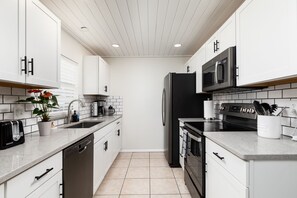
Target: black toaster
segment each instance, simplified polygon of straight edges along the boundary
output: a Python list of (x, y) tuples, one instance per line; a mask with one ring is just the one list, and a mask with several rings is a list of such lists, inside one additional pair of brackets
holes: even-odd
[(2, 150), (11, 147), (21, 144), (25, 142), (24, 129), (23, 124), (21, 120), (14, 120), (12, 121), (4, 121), (0, 122), (0, 150)]

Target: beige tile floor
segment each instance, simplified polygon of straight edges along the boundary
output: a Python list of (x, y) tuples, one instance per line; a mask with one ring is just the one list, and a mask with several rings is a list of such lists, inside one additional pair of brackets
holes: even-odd
[(183, 172), (181, 168), (169, 168), (163, 152), (154, 152), (150, 153), (120, 153), (107, 174), (93, 198), (191, 198), (187, 188), (184, 183), (183, 176)]

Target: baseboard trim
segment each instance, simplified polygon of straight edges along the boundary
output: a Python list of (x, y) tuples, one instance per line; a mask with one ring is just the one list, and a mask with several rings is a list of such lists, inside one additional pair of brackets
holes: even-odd
[(119, 152), (163, 152), (166, 150), (164, 149), (123, 149)]

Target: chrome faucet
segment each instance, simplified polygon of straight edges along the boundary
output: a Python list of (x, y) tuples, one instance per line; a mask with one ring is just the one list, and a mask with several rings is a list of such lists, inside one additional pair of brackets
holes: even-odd
[(67, 123), (68, 125), (71, 121), (71, 113), (70, 108), (73, 102), (77, 102), (76, 101), (80, 102), (82, 107), (85, 107), (86, 106), (84, 102), (83, 101), (79, 99), (74, 99), (76, 100), (73, 100), (69, 103), (68, 108), (68, 112)]

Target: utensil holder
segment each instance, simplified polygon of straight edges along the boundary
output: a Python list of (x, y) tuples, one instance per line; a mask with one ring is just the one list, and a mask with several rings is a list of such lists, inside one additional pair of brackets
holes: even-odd
[(281, 137), (281, 117), (279, 116), (270, 116), (258, 115), (257, 125), (258, 127), (258, 131), (257, 129), (258, 136), (262, 137), (267, 138), (277, 139)]

